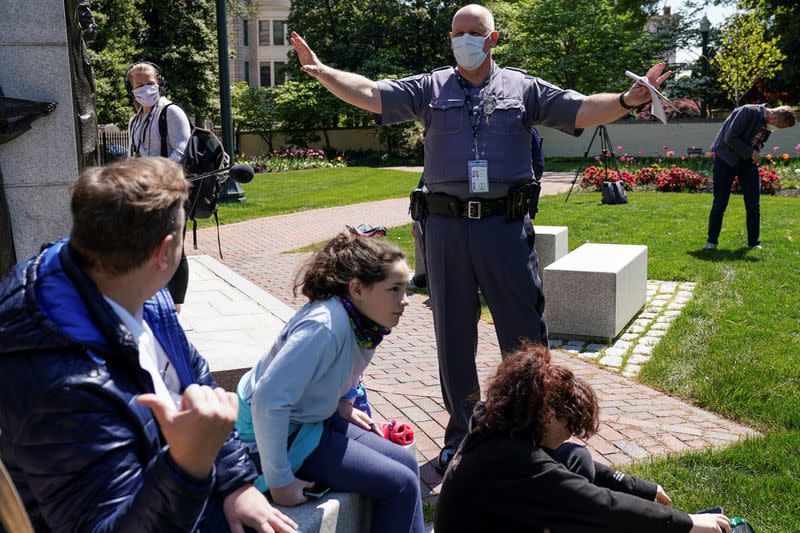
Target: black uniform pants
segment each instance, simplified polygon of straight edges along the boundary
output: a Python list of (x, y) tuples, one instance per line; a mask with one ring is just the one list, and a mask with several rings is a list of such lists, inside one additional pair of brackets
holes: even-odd
[(542, 318), (544, 299), (538, 271), (538, 261), (533, 244), (533, 229), (528, 219), (508, 222), (502, 215), (478, 220), (438, 215), (427, 215), (424, 234), (428, 284), (433, 314), (443, 400), (450, 417), (445, 434), (445, 447), (454, 450), (466, 434), (468, 422), (480, 394), (476, 355), (478, 336), (477, 325), (480, 315), (479, 288), (492, 314), (501, 353), (506, 354), (518, 349), (523, 338), (547, 344), (547, 330)]

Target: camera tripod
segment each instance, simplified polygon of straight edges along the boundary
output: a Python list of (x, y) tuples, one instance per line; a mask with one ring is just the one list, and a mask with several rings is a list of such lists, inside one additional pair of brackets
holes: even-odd
[[(620, 170), (618, 161), (615, 154), (607, 129), (605, 125), (601, 125), (596, 127), (583, 158), (585, 163), (589, 160), (589, 154), (596, 137), (600, 136), (601, 159), (602, 165), (607, 176), (609, 169), (609, 156), (613, 167), (619, 175)], [(584, 164), (577, 169), (571, 186), (565, 199), (566, 204), (581, 172), (588, 166)]]

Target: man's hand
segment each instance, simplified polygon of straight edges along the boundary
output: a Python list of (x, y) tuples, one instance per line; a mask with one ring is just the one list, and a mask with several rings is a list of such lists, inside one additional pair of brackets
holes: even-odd
[(169, 453), (173, 460), (191, 476), (200, 480), (207, 478), (218, 453), (231, 432), (238, 413), (238, 397), (234, 394), (225, 392), (222, 388), (213, 389), (207, 386), (192, 384), (184, 390), (181, 411), (176, 410), (172, 402), (166, 401), (153, 394), (139, 395), (137, 402), (150, 408), (169, 446)]
[(315, 54), (306, 43), (303, 38), (299, 36), (296, 32), (292, 32), (290, 40), (296, 52), (303, 71), (316, 78), (320, 75), (324, 67)]
[(752, 157), (752, 161), (757, 165), (761, 163), (762, 157), (759, 151), (754, 151)]
[[(625, 103), (631, 106), (635, 106), (649, 102), (651, 98), (648, 88), (636, 82), (624, 95)], [(646, 76), (651, 84), (658, 90), (662, 83), (671, 75), (671, 71), (663, 72), (666, 67), (666, 62), (660, 62), (649, 69)]]
[(730, 522), (728, 518), (721, 514), (694, 514), (690, 516), (693, 526), (689, 533), (730, 533), (731, 531)]
[(655, 502), (667, 506), (671, 506), (672, 501), (668, 494), (664, 490), (660, 484), (657, 486), (657, 490), (655, 498)]
[(275, 487), (268, 489), (275, 503), (284, 506), (295, 506), (307, 502), (308, 498), (303, 493), (303, 489), (313, 487), (314, 483), (295, 478), (293, 482), (286, 486), (282, 487)]
[(382, 437), (384, 436), (378, 427), (366, 413), (358, 409), (354, 408), (352, 401), (343, 399), (339, 401), (337, 411), (341, 417), (365, 430), (375, 432), (378, 436)]
[(288, 517), (270, 505), (266, 498), (252, 484), (248, 484), (231, 493), (224, 499), (223, 506), (224, 513), (232, 533), (244, 533), (244, 526), (250, 527), (259, 533), (291, 533), (297, 531), (298, 525)]

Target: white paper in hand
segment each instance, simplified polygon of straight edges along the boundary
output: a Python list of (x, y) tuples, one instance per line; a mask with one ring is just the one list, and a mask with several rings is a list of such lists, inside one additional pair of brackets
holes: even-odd
[(661, 102), (661, 98), (666, 98), (651, 84), (647, 78), (628, 71), (625, 71), (626, 76), (643, 85), (649, 90), (651, 98), (651, 114), (657, 117), (663, 124), (667, 124), (667, 118), (663, 106)]

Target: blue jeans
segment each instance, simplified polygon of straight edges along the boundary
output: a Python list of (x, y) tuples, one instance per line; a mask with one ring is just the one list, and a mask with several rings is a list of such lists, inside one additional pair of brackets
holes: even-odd
[(372, 432), (366, 431), (348, 422), (337, 414), (326, 420), (319, 446), (304, 462), (296, 474), (297, 478), (330, 487), (334, 491), (353, 492), (371, 497), (375, 501), (370, 532), (375, 533), (421, 533), (425, 531), (418, 466), (415, 457), (409, 452)]
[(721, 230), (724, 213), (727, 207), (734, 177), (739, 175), (739, 187), (743, 193), (746, 212), (746, 222), (748, 241), (748, 245), (752, 247), (760, 244), (760, 194), (761, 184), (757, 165), (750, 160), (743, 160), (732, 167), (717, 157), (713, 171), (713, 202), (709, 218), (708, 237), (708, 243), (717, 244)]

